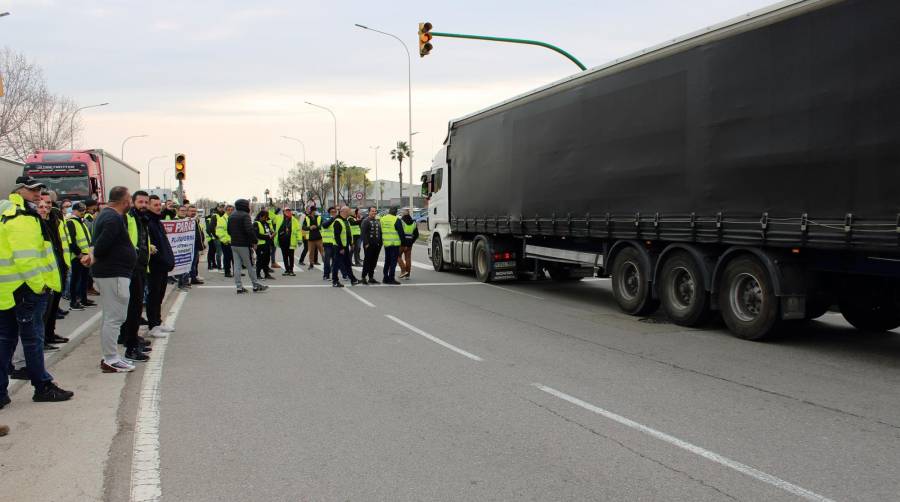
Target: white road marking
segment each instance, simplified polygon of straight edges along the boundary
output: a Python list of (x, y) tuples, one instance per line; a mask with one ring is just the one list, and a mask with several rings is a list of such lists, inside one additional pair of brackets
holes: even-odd
[(588, 277), (587, 277), (582, 279), (582, 282), (595, 282), (608, 281), (612, 279), (610, 278)]
[[(165, 354), (169, 337), (155, 340), (151, 359), (146, 363), (139, 400), (139, 408), (136, 419), (134, 437), (131, 476), (130, 500), (134, 502), (157, 501), (161, 498), (159, 425), (160, 415), (159, 405), (161, 381)], [(187, 292), (181, 292), (172, 307), (167, 317), (166, 324), (174, 327), (181, 309), (187, 296)]]
[(495, 285), (496, 284), (484, 283), (491, 287), (499, 289), (507, 292), (524, 296), (540, 300), (544, 300), (544, 298), (542, 297), (525, 293), (511, 289)]
[(833, 502), (832, 500), (809, 490), (713, 452), (652, 428), (586, 402), (582, 400), (538, 383), (531, 384), (546, 393), (643, 433), (709, 460), (808, 500), (820, 502)]
[[(381, 284), (377, 285), (355, 286), (362, 288), (387, 288), (402, 289), (405, 287), (421, 287), (444, 286), (459, 286), (486, 285), (483, 283), (471, 281), (469, 282), (448, 282), (444, 283), (440, 282), (426, 283), (403, 282), (401, 287)], [(327, 284), (268, 284), (270, 289), (310, 288), (332, 288), (331, 283)], [(203, 285), (201, 286), (195, 286), (194, 289), (237, 289), (232, 285)]]
[(358, 300), (369, 307), (375, 308), (375, 305), (356, 293), (345, 287), (343, 290)]
[[(412, 261), (412, 266), (416, 268), (422, 269), (429, 270), (433, 271), (434, 270), (432, 265), (423, 263), (422, 262)], [(377, 263), (377, 267), (383, 268), (384, 264), (384, 261), (380, 261)], [(399, 262), (397, 267), (399, 270)]]
[(70, 343), (75, 341), (90, 332), (89, 330), (93, 325), (99, 321), (102, 316), (102, 312), (97, 312), (88, 319), (78, 326), (75, 330), (68, 334), (68, 338), (70, 339)]
[(385, 316), (396, 323), (431, 341), (471, 359), (480, 362), (484, 360), (480, 357), (461, 349), (419, 329), (391, 315), (385, 315)]

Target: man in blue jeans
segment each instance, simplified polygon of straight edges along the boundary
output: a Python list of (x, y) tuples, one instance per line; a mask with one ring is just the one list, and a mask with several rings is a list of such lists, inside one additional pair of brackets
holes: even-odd
[(75, 394), (57, 387), (44, 365), (43, 344), (44, 329), (43, 318), (51, 290), (61, 291), (61, 281), (54, 249), (51, 244), (50, 232), (57, 230), (50, 228), (37, 212), (42, 184), (26, 175), (16, 179), (15, 191), (0, 206), (0, 279), (0, 336), (0, 408), (10, 403), (8, 392), (8, 373), (12, 356), (18, 341), (22, 341), (28, 374), (34, 388), (33, 401), (66, 401)]

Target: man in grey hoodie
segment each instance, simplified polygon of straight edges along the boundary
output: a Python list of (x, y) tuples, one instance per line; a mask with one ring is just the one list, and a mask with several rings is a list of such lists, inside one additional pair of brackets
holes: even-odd
[(227, 229), (231, 239), (231, 246), (234, 257), (234, 278), (238, 295), (248, 292), (241, 284), (241, 270), (242, 266), (246, 267), (252, 283), (254, 292), (265, 291), (269, 287), (260, 283), (256, 274), (256, 270), (251, 258), (251, 249), (256, 248), (257, 238), (250, 214), (250, 207), (248, 199), (237, 199), (234, 204), (235, 209), (228, 219)]

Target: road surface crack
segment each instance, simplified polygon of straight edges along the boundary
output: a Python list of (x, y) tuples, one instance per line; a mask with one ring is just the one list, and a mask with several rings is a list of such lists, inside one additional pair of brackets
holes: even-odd
[(647, 455), (610, 436), (566, 416), (542, 404), (525, 397), (519, 396), (520, 398), (545, 411), (569, 423), (579, 427), (588, 432), (616, 444), (622, 448), (643, 459), (656, 464), (668, 470), (685, 477), (732, 500), (739, 501), (736, 497), (709, 483), (702, 479), (696, 477), (687, 472), (669, 465), (662, 461)]

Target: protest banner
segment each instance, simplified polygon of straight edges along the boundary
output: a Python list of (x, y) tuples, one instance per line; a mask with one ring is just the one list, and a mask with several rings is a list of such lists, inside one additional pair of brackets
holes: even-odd
[(175, 268), (167, 275), (174, 276), (190, 272), (194, 257), (195, 247), (195, 239), (196, 221), (193, 219), (185, 219), (181, 220), (167, 220), (161, 221), (175, 258)]

